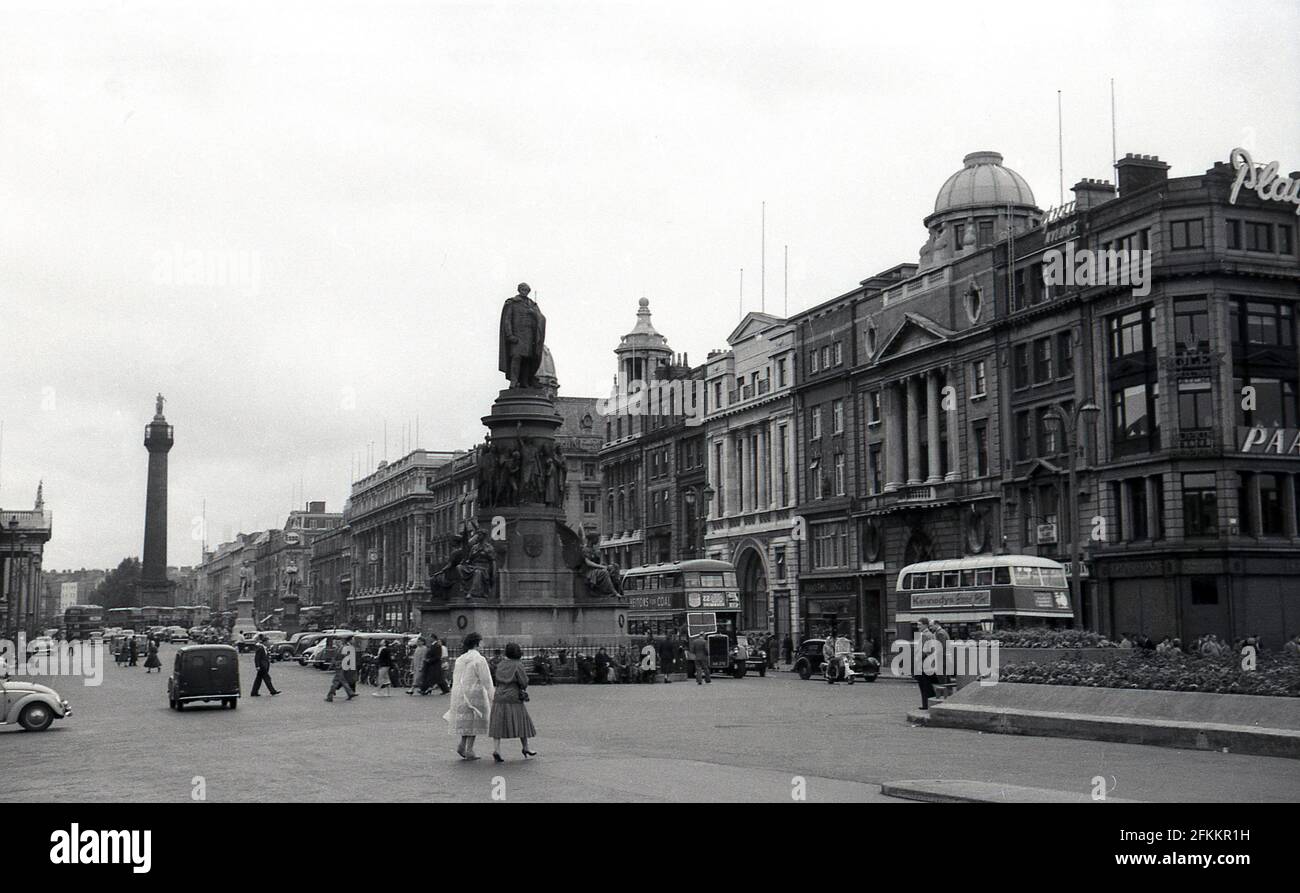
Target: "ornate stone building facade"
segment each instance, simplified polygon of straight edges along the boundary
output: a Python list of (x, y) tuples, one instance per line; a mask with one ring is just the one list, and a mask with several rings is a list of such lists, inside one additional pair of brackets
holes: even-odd
[[(797, 371), (796, 326), (771, 314), (750, 312), (727, 338), (729, 349), (709, 355), (705, 373), (705, 448), (709, 482), (715, 490), (708, 517), (705, 547), (708, 556), (730, 561), (736, 566), (743, 609), (741, 629), (789, 631), (797, 639), (802, 625), (798, 608), (797, 570), (790, 566), (796, 550), (793, 527), (800, 475), (796, 453), (797, 430), (794, 395)], [(838, 364), (844, 366), (845, 356), (841, 345)]]

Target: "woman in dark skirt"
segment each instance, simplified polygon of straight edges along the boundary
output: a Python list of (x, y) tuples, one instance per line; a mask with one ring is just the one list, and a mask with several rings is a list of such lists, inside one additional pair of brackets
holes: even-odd
[(156, 668), (161, 673), (161, 665), (158, 654), (159, 648), (157, 639), (150, 639), (147, 651), (147, 656), (144, 665), (147, 673)]
[(517, 738), (521, 740), (523, 754), (525, 758), (537, 755), (528, 749), (528, 739), (537, 734), (524, 701), (527, 699), (528, 676), (520, 661), (522, 654), (520, 647), (514, 643), (509, 643), (505, 649), (505, 657), (497, 666), (495, 673), (496, 695), (492, 703), (489, 724), (489, 734), (494, 740), (494, 761), (498, 763), (505, 762), (499, 753), (501, 739)]

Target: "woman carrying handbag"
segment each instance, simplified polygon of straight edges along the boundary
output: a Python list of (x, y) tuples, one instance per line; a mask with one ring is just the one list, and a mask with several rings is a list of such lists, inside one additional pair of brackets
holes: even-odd
[(528, 688), (528, 675), (521, 662), (522, 651), (516, 643), (508, 643), (505, 649), (505, 658), (498, 664), (495, 674), (495, 696), (492, 703), (489, 724), (489, 734), (494, 740), (493, 760), (498, 763), (505, 762), (500, 753), (501, 738), (517, 738), (521, 740), (523, 757), (528, 758), (537, 754), (529, 750), (528, 741), (537, 734), (525, 703), (529, 700)]

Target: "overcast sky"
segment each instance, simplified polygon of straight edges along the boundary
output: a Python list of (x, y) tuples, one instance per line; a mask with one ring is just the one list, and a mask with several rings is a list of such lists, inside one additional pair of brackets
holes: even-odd
[(1056, 90), (1063, 90), (1065, 184), (1111, 174), (1110, 77), (1117, 82), (1118, 150), (1157, 154), (1179, 175), (1196, 174), (1244, 143), (1258, 159), (1300, 169), (1300, 119), (1294, 108), (1300, 17), (1295, 3), (1072, 3), (1058, 16), (1041, 3), (652, 3), (297, 4), (10, 4), (0, 7), (0, 416), (4, 422), (0, 506), (29, 508), (40, 478), (55, 522), (46, 568), (109, 566), (141, 551), (147, 456), (141, 438), (160, 390), (177, 437), (170, 459), (170, 564), (198, 562), (204, 499), (210, 542), (281, 523), (300, 496), (341, 509), (355, 462), (372, 442), (394, 460), (418, 414), (424, 448), (465, 448), (482, 438), (480, 418), (503, 383), (495, 368), (498, 308), (524, 279), (542, 304), (563, 394), (596, 396), (609, 386), (618, 336), (632, 328), (642, 295), (673, 348), (698, 362), (724, 341), (743, 309), (760, 309), (760, 206), (767, 201), (766, 309), (784, 312), (783, 246), (789, 244), (789, 311), (837, 296), (871, 273), (916, 259), (937, 189), (971, 150), (1000, 150), (1046, 208), (1058, 202)]

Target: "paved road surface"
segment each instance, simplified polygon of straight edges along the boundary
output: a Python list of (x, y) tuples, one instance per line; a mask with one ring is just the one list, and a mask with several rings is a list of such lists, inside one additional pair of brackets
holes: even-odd
[[(1300, 801), (1300, 765), (1291, 760), (1058, 739), (1031, 738), (912, 727), (904, 718), (916, 698), (914, 686), (893, 682), (831, 686), (786, 674), (668, 685), (534, 687), (530, 708), (541, 734), (532, 745), (542, 756), (524, 763), (516, 742), (503, 742), (504, 767), (492, 764), (490, 739), (479, 740), (480, 762), (462, 762), (443, 719), (444, 696), (375, 698), (365, 686), (358, 700), (323, 702), (330, 674), (292, 664), (275, 664), (272, 674), (283, 695), (242, 700), (236, 711), (197, 706), (177, 714), (166, 707), (165, 676), (109, 664), (102, 687), (84, 687), (78, 679), (47, 679), (73, 704), (74, 715), (41, 735), (0, 726), (0, 801), (189, 800), (195, 775), (204, 777), (208, 801), (351, 799), (376, 801), (487, 800), (502, 790), (509, 801), (790, 801), (801, 776), (808, 801), (901, 802), (880, 796), (880, 784), (901, 779), (962, 779), (1087, 792), (1097, 774), (1109, 778), (1113, 797), (1141, 800)], [(254, 676), (250, 655), (241, 657), (245, 696)], [(171, 645), (162, 654), (164, 667), (170, 667)]]

